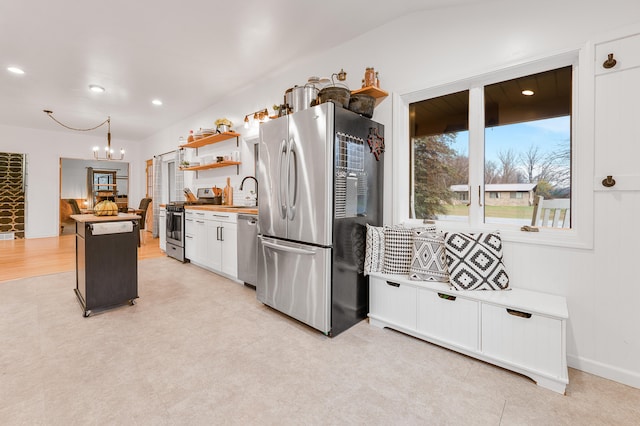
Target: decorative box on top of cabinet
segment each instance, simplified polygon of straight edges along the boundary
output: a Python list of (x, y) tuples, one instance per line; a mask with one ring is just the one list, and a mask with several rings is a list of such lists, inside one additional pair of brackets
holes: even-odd
[(370, 274), (370, 305), (369, 322), (374, 326), (391, 328), (424, 340), (524, 375), (534, 380), (538, 385), (563, 394), (568, 383), (568, 371), (566, 361), (566, 322), (568, 315), (565, 297), (519, 289), (512, 289), (508, 291), (457, 291), (443, 283), (408, 280), (406, 276), (378, 274)]

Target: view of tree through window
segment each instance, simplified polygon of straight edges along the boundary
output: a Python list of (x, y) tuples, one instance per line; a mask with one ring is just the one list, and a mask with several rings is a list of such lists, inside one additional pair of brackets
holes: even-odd
[[(484, 134), (484, 157), (469, 158), (469, 145), (482, 146), (482, 140), (469, 140), (469, 117), (483, 112), (469, 110), (469, 90), (410, 104), (410, 132), (411, 136), (413, 209), (416, 218), (467, 221), (471, 212), (478, 211), (487, 223), (522, 225), (531, 225), (536, 196), (546, 199), (571, 198), (571, 130), (572, 66), (562, 68), (489, 85), (483, 87), (485, 129)], [(470, 183), (469, 164), (482, 166), (484, 181)], [(479, 197), (481, 191), (483, 196), (481, 204)]]
[(410, 105), (412, 153), (413, 204), (416, 218), (436, 219), (452, 213), (454, 207), (457, 219), (466, 221), (468, 194), (456, 192), (455, 188), (468, 184), (469, 161), (466, 154), (468, 143), (469, 91), (465, 91), (427, 100)]

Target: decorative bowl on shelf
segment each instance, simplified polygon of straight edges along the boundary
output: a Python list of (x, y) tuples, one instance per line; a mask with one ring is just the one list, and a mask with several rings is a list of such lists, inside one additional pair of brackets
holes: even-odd
[(229, 125), (225, 124), (219, 124), (217, 127), (218, 134), (219, 133), (223, 133), (231, 131), (231, 127)]

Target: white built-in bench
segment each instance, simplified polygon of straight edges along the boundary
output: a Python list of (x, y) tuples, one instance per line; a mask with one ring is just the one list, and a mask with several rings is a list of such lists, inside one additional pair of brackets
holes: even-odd
[(540, 386), (564, 394), (568, 379), (566, 356), (566, 323), (568, 311), (565, 297), (514, 288), (507, 291), (457, 291), (445, 283), (409, 280), (408, 276), (370, 273), (370, 324), (379, 327), (387, 327), (501, 367), (511, 370), (531, 378)]

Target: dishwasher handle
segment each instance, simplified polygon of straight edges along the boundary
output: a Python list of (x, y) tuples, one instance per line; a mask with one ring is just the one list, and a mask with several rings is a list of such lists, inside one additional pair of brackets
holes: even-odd
[(254, 215), (238, 215), (238, 220), (243, 222), (249, 225), (253, 226), (257, 225), (258, 221), (257, 217)]

